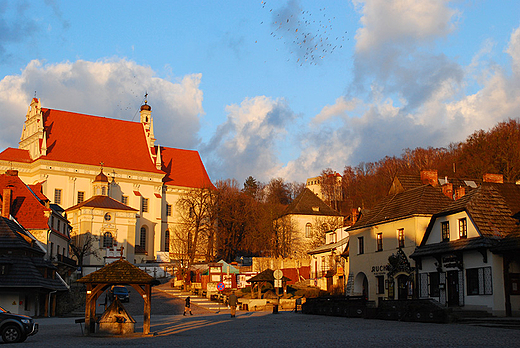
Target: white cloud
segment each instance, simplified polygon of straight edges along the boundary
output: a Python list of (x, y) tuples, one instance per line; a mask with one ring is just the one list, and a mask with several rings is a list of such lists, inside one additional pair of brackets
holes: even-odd
[(354, 4), (361, 9), (363, 15), (361, 19), (362, 27), (356, 32), (356, 47), (357, 53), (364, 53), (373, 49), (377, 50), (389, 43), (403, 45), (412, 45), (418, 41), (430, 40), (445, 36), (455, 29), (451, 19), (458, 13), (447, 6), (449, 1), (443, 0), (396, 0), (392, 1), (382, 0), (353, 0)]
[(213, 137), (203, 150), (204, 158), (210, 158), (206, 162), (216, 174), (213, 179), (233, 177), (240, 181), (251, 175), (262, 181), (266, 181), (275, 176), (282, 164), (277, 157), (278, 154), (276, 150), (286, 135), (286, 130), (295, 116), (282, 99), (274, 100), (264, 96), (258, 96), (253, 98), (247, 98), (239, 105), (229, 105), (226, 109), (228, 114), (226, 122), (220, 125)]
[(201, 74), (186, 75), (174, 83), (157, 77), (152, 69), (124, 59), (112, 59), (93, 62), (79, 60), (75, 62), (67, 62), (46, 65), (41, 61), (33, 60), (23, 69), (20, 75), (5, 76), (0, 82), (0, 105), (3, 111), (3, 126), (0, 132), (0, 147), (17, 147), (28, 105), (35, 93), (42, 103), (42, 107), (103, 116), (121, 119), (138, 121), (138, 111), (145, 93), (150, 94), (148, 99), (154, 117), (155, 135), (161, 145), (192, 148), (198, 144), (199, 116), (204, 113), (202, 106), (202, 92), (199, 88)]
[[(376, 79), (371, 81), (370, 88), (371, 92), (365, 101), (347, 96), (339, 97), (334, 104), (325, 106), (315, 117), (306, 133), (302, 136), (300, 157), (284, 166), (280, 171), (287, 177), (302, 181), (307, 178), (318, 174), (327, 167), (341, 171), (345, 165), (356, 165), (361, 162), (378, 161), (386, 156), (400, 155), (404, 149), (429, 146), (438, 147), (448, 146), (450, 143), (463, 141), (476, 130), (489, 129), (499, 122), (520, 117), (520, 27), (512, 32), (506, 53), (511, 56), (512, 74), (508, 75), (505, 69), (488, 60), (494, 46), (489, 40), (484, 41), (482, 50), (475, 53), (474, 58), (467, 67), (461, 67), (446, 59), (433, 56), (424, 57), (422, 71), (418, 62), (406, 60), (407, 66), (403, 68), (402, 77), (406, 69), (421, 76), (418, 80), (412, 79), (407, 83), (413, 82), (408, 92), (401, 92), (396, 96), (409, 98), (404, 100), (395, 98), (395, 94), (389, 94), (387, 81), (376, 74)], [(481, 87), (476, 93), (465, 95), (465, 85), (476, 79)], [(409, 107), (414, 88), (424, 94), (413, 109)], [(408, 88), (403, 79), (402, 90)]]
[(518, 77), (520, 77), (520, 27), (513, 31), (513, 32), (511, 36), (510, 43), (506, 51), (512, 58), (512, 69), (514, 74)]

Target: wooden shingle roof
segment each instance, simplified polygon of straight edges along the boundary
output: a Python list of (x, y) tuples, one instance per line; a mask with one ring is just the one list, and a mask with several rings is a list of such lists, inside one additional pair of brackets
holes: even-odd
[(366, 226), (399, 219), (415, 215), (433, 215), (449, 205), (452, 201), (442, 193), (441, 189), (430, 185), (421, 185), (423, 186), (413, 188), (400, 193), (388, 196), (383, 199), (372, 209), (365, 214), (353, 225), (352, 230)]
[(45, 255), (45, 251), (38, 247), (36, 241), (28, 236), (20, 225), (13, 221), (3, 217), (0, 217), (0, 254), (15, 254), (18, 252), (32, 256), (38, 256), (42, 257)]
[[(431, 230), (433, 219), (462, 211), (466, 211), (475, 225), (481, 237), (496, 239), (500, 239), (512, 234), (519, 234), (518, 218), (513, 217), (519, 213), (511, 210), (511, 208), (518, 209), (518, 202), (520, 199), (520, 189), (513, 184), (513, 186), (504, 184), (485, 184), (470, 192), (434, 215), (432, 222), (426, 231), (423, 243), (425, 243)], [(505, 193), (508, 198), (503, 197)]]
[(150, 284), (155, 282), (154, 278), (144, 271), (123, 259), (121, 259), (106, 265), (102, 268), (79, 279), (78, 282), (85, 283), (98, 283), (121, 284)]
[(0, 216), (0, 264), (7, 265), (7, 274), (0, 276), (0, 288), (18, 289), (25, 288), (36, 288), (50, 290), (67, 290), (67, 287), (58, 277), (52, 278), (51, 274), (56, 270), (55, 266), (50, 262), (43, 259), (45, 252), (37, 246), (36, 242), (24, 231), (22, 227), (15, 222)]
[(330, 216), (340, 216), (340, 213), (331, 208), (309, 189), (305, 188), (302, 192), (285, 210), (284, 215), (291, 214), (309, 215)]

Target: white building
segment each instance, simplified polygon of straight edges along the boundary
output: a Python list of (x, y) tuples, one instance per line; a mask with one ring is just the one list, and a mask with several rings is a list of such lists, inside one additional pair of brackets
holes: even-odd
[(469, 310), (484, 310), (499, 316), (520, 315), (520, 241), (519, 234), (520, 186), (514, 184), (486, 183), (478, 187), (433, 216), (421, 244), (411, 256), (417, 261), (419, 278), (419, 298), (432, 298), (442, 305)]
[(421, 242), (432, 215), (447, 206), (452, 201), (442, 193), (442, 189), (428, 184), (420, 186), (395, 194), (387, 196), (372, 209), (364, 214), (354, 225), (347, 230), (350, 235), (349, 248), (349, 264), (350, 268), (346, 294), (353, 296), (363, 296), (372, 301), (380, 299), (406, 299), (414, 297), (415, 273), (413, 269), (413, 262), (410, 264), (409, 256)]

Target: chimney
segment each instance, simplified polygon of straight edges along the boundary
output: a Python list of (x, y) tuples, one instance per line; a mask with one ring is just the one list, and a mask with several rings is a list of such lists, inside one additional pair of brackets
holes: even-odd
[(451, 199), (453, 199), (453, 184), (451, 183), (447, 183), (443, 185), (442, 186), (442, 191), (444, 195)]
[(492, 174), (488, 173), (483, 175), (483, 180), (484, 182), (493, 183), (503, 183), (503, 175), (501, 174)]
[(351, 212), (352, 218), (352, 224), (356, 223), (358, 219), (358, 209), (354, 208), (352, 208), (352, 214)]
[(8, 219), (9, 219), (11, 206), (11, 196), (12, 192), (11, 189), (7, 188), (4, 188), (3, 191), (2, 211), (2, 216)]
[(424, 170), (420, 172), (421, 179), (421, 183), (424, 185), (429, 184), (435, 187), (438, 185), (438, 177), (437, 170)]
[(465, 188), (466, 187), (462, 186), (455, 189), (454, 199), (457, 200), (464, 196), (465, 194)]

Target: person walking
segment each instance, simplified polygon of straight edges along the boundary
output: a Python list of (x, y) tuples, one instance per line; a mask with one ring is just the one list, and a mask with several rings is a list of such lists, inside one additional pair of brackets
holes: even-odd
[(189, 311), (190, 315), (194, 315), (193, 314), (190, 307), (191, 305), (191, 300), (189, 295), (187, 298), (186, 296), (185, 302), (185, 306), (183, 315), (185, 316), (187, 311)]
[(238, 300), (236, 295), (234, 291), (233, 291), (229, 297), (229, 305), (231, 309), (231, 316), (232, 318), (235, 317), (236, 313), (236, 309)]

